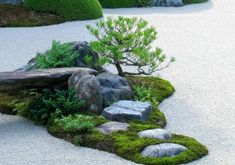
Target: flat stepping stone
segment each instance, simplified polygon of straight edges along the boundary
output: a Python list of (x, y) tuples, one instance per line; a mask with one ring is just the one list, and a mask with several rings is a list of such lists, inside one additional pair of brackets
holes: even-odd
[(141, 153), (142, 156), (145, 157), (174, 157), (180, 154), (186, 150), (187, 150), (187, 148), (181, 145), (173, 143), (164, 143), (156, 145), (151, 145), (145, 148)]
[(142, 131), (138, 133), (139, 137), (146, 138), (152, 138), (162, 140), (168, 140), (172, 138), (172, 134), (169, 132), (163, 129), (150, 129), (152, 130), (148, 130)]
[(109, 134), (117, 131), (124, 131), (128, 130), (129, 125), (128, 123), (116, 122), (115, 122), (111, 121), (113, 122), (108, 122), (103, 124), (96, 127), (97, 130), (105, 134)]
[(135, 120), (146, 121), (149, 117), (152, 111), (152, 106), (151, 104), (147, 102), (133, 101), (126, 100), (122, 100), (113, 104), (109, 107), (104, 109), (102, 115), (106, 118), (113, 121), (127, 122), (128, 121)]
[(59, 68), (45, 69), (41, 69), (30, 71), (19, 72), (15, 71), (11, 72), (0, 72), (0, 92), (8, 92), (22, 89), (43, 88), (49, 87), (60, 84), (67, 84), (68, 79), (74, 72), (81, 71), (85, 71), (91, 73), (96, 73), (96, 71), (91, 69), (85, 68), (72, 67), (70, 68)]

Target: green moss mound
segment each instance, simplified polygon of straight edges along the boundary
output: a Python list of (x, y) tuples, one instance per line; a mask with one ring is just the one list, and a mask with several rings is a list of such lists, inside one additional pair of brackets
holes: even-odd
[[(140, 163), (148, 165), (170, 165), (168, 164), (176, 165), (193, 161), (198, 159), (208, 154), (207, 148), (192, 138), (180, 135), (173, 135), (173, 138), (170, 140), (162, 140), (143, 138), (138, 138), (138, 132), (149, 129), (161, 128), (165, 126), (166, 123), (165, 118), (163, 113), (158, 110), (157, 106), (156, 101), (159, 103), (168, 97), (172, 95), (174, 91), (174, 87), (167, 81), (159, 78), (153, 77), (127, 77), (131, 84), (133, 88), (136, 95), (136, 99), (143, 99), (152, 102), (154, 106), (154, 111), (151, 115), (150, 119), (145, 122), (133, 121), (129, 123), (130, 125), (127, 131), (120, 131), (107, 135), (104, 134), (95, 130), (85, 134), (73, 133), (73, 134), (62, 131), (61, 127), (57, 125), (51, 125), (48, 130), (52, 135), (62, 138), (75, 144), (106, 151), (115, 154), (119, 156), (137, 163)], [(186, 151), (175, 157), (153, 158), (145, 158), (141, 156), (141, 151), (147, 146), (156, 144), (165, 143), (175, 143), (180, 144), (188, 148)], [(96, 126), (105, 122), (104, 120), (96, 120)], [(142, 92), (137, 89), (141, 88)], [(149, 88), (153, 91), (150, 92)]]
[[(95, 132), (85, 135), (85, 139), (83, 136), (83, 143), (80, 145), (84, 146), (102, 150), (109, 152), (114, 153), (119, 156), (132, 161), (138, 163), (149, 165), (170, 165), (168, 164), (176, 165), (190, 162), (198, 159), (208, 154), (207, 148), (198, 142), (194, 139), (186, 136), (178, 135), (173, 135), (173, 139), (164, 141), (162, 140), (142, 138), (139, 138), (137, 134), (138, 132), (132, 129), (132, 125), (127, 132), (122, 131), (110, 134), (111, 135), (105, 135), (99, 132)], [(187, 147), (186, 151), (175, 157), (169, 158), (171, 157), (157, 158), (145, 158), (141, 156), (141, 151), (146, 147), (150, 145), (155, 145), (161, 143), (176, 143)], [(140, 129), (144, 130), (152, 128), (151, 126)]]
[(209, 0), (183, 0), (183, 2), (185, 5), (190, 4), (194, 4), (207, 2)]
[(95, 19), (99, 18), (103, 16), (102, 8), (98, 0), (25, 0), (24, 5), (26, 8), (31, 10), (50, 13), (55, 13), (60, 15), (64, 17), (66, 21), (77, 20), (82, 20)]
[[(132, 76), (127, 78), (132, 86), (136, 96), (136, 100), (150, 101), (154, 107), (153, 112), (148, 120), (144, 122), (134, 121), (129, 122), (129, 127), (127, 131), (119, 131), (107, 135), (90, 128), (89, 131), (74, 131), (68, 130), (63, 126), (71, 126), (72, 117), (68, 118), (69, 122), (64, 125), (62, 123), (52, 119), (47, 123), (48, 132), (55, 136), (66, 140), (74, 144), (97, 149), (106, 151), (137, 163), (149, 165), (168, 165), (170, 164), (175, 165), (187, 163), (198, 159), (208, 154), (208, 151), (206, 147), (194, 139), (186, 136), (174, 134), (171, 140), (162, 140), (147, 138), (140, 138), (138, 135), (139, 132), (145, 130), (158, 128), (162, 128), (167, 124), (163, 113), (157, 107), (160, 102), (174, 93), (174, 87), (168, 81), (154, 77), (146, 77)], [(176, 143), (187, 147), (187, 150), (180, 154), (174, 157), (150, 158), (142, 157), (141, 153), (144, 148), (150, 145), (155, 145), (161, 143)], [(27, 95), (23, 91), (17, 95), (15, 94), (0, 94), (0, 109), (3, 108), (10, 109), (13, 107), (18, 108), (18, 114), (29, 118), (29, 109), (26, 109), (27, 101), (33, 99), (32, 97)], [(92, 120), (92, 127), (105, 123), (107, 120), (100, 116), (93, 116), (88, 117)], [(12, 103), (16, 98), (22, 102), (16, 102), (15, 107)], [(19, 111), (20, 108), (23, 111)]]
[(137, 7), (138, 3), (138, 0), (99, 0), (103, 8), (126, 8), (133, 7)]
[(59, 9), (59, 14), (63, 16), (66, 20), (80, 20), (95, 19), (99, 18), (103, 16), (102, 9), (102, 8), (98, 0), (60, 0)]

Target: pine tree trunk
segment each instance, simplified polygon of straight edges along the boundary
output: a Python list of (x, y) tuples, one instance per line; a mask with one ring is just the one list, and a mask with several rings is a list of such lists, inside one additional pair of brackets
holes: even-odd
[(120, 63), (116, 63), (115, 65), (117, 69), (118, 73), (119, 76), (124, 77), (124, 74), (121, 66)]

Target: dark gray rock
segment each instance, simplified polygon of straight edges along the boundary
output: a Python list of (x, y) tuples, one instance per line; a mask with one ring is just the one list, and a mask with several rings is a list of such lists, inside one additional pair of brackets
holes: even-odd
[(97, 130), (105, 134), (109, 134), (117, 131), (124, 131), (128, 130), (129, 125), (128, 123), (116, 122), (111, 121), (113, 122), (108, 122), (96, 127)]
[(184, 5), (182, 0), (150, 0), (152, 1), (151, 4), (153, 6), (161, 6), (170, 7), (171, 6), (176, 7), (183, 6)]
[(17, 5), (21, 5), (23, 2), (23, 0), (0, 0), (0, 4), (8, 4)]
[(35, 58), (32, 58), (27, 64), (22, 66), (15, 71), (30, 71), (38, 69), (36, 67)]
[(97, 76), (97, 80), (98, 80), (102, 89), (103, 103), (103, 107), (105, 107), (109, 106), (113, 103), (120, 100), (131, 100), (134, 96), (134, 94), (131, 88), (131, 87), (126, 79), (117, 75), (111, 73), (107, 73), (102, 73), (101, 74)]
[(132, 101), (126, 100), (122, 100), (113, 104), (109, 107), (104, 109), (102, 115), (106, 118), (113, 121), (127, 122), (128, 121), (135, 120), (146, 121), (149, 117), (152, 111), (152, 106), (150, 103), (146, 102)]
[(85, 71), (79, 71), (75, 73), (69, 78), (68, 83), (70, 88), (74, 88), (76, 91), (77, 96), (81, 99), (85, 101), (87, 111), (89, 111), (95, 114), (99, 114), (102, 113), (103, 110), (102, 105), (102, 96), (101, 89), (99, 83), (94, 75), (92, 75)]
[(143, 157), (173, 157), (180, 154), (186, 150), (187, 150), (187, 148), (181, 145), (172, 143), (163, 143), (161, 144), (155, 145), (151, 145), (147, 147), (143, 150), (141, 154), (142, 154)]
[(17, 91), (21, 89), (43, 88), (51, 87), (57, 85), (62, 85), (67, 86), (68, 84), (68, 79), (74, 72), (81, 71), (86, 71), (90, 73), (96, 73), (96, 71), (91, 69), (86, 68), (82, 68), (73, 67), (69, 68), (61, 68), (45, 69), (41, 69), (32, 71), (18, 72), (1, 72), (0, 75), (0, 92), (4, 92)]
[(139, 137), (148, 138), (153, 138), (161, 140), (168, 140), (172, 138), (172, 134), (169, 132), (163, 129), (150, 129), (152, 130), (148, 130), (142, 131), (138, 133)]
[[(77, 42), (72, 42), (73, 46), (76, 52), (77, 51), (79, 53), (79, 57), (76, 61), (76, 66), (83, 67), (90, 67), (96, 69), (97, 69), (96, 66), (95, 66), (99, 58), (98, 54), (95, 52), (91, 51), (90, 46), (90, 44), (88, 42), (84, 41), (79, 41)], [(87, 56), (89, 56), (91, 59), (89, 63), (88, 64), (86, 60)]]

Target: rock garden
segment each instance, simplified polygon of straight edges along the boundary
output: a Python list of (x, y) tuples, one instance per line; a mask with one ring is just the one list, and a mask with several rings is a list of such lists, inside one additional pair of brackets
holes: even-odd
[[(158, 105), (165, 99), (171, 96), (175, 90), (171, 83), (158, 77), (151, 77), (152, 73), (163, 70), (171, 65), (176, 60), (172, 57), (168, 59), (160, 48), (152, 48), (151, 43), (158, 37), (155, 28), (149, 26), (146, 20), (135, 18), (118, 17), (117, 19), (109, 18), (97, 22), (96, 26), (87, 25), (87, 30), (98, 40), (90, 42), (82, 41), (76, 42), (62, 43), (58, 41), (53, 41), (51, 48), (45, 52), (40, 52), (25, 65), (14, 71), (0, 73), (0, 113), (15, 114), (23, 116), (33, 121), (37, 124), (45, 126), (50, 134), (79, 146), (83, 146), (97, 149), (113, 153), (121, 157), (137, 163), (152, 165), (179, 164), (187, 163), (198, 159), (208, 154), (208, 150), (205, 146), (194, 139), (183, 135), (179, 135), (174, 132), (170, 132), (164, 129), (167, 123), (163, 113), (158, 109)], [(105, 65), (111, 65), (115, 67), (118, 74), (112, 73), (105, 69)], [(128, 66), (135, 68), (135, 72), (128, 70)], [(108, 4), (109, 1), (103, 0), (100, 4)], [(65, 18), (73, 18), (69, 13)], [(30, 7), (30, 0), (25, 1)], [(159, 0), (153, 2), (161, 4)], [(69, 8), (64, 8), (65, 13)], [(115, 5), (114, 2), (109, 5)]]

